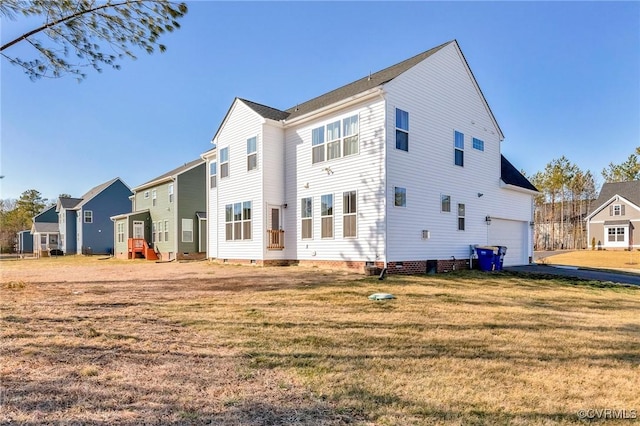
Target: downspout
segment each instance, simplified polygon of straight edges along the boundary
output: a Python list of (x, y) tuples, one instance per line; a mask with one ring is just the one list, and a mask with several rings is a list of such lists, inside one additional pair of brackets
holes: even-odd
[(383, 181), (384, 185), (383, 190), (384, 199), (383, 203), (384, 213), (384, 266), (379, 278), (383, 280), (388, 267), (388, 207), (387, 209), (388, 173), (387, 153), (388, 145), (387, 137), (388, 113), (388, 106), (383, 92), (380, 93), (380, 97), (383, 102), (384, 106), (383, 133), (383, 151), (384, 173), (384, 177)]

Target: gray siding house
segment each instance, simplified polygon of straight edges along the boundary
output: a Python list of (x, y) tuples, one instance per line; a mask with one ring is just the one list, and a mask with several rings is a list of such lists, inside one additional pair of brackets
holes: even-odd
[(60, 236), (56, 212), (55, 206), (47, 208), (33, 218), (33, 222), (30, 234), (32, 237), (32, 252), (37, 256), (48, 256), (50, 251), (56, 249), (60, 249)]
[[(206, 232), (201, 232), (202, 228), (206, 229), (206, 178), (205, 161), (196, 159), (134, 188), (131, 198), (131, 213), (113, 216), (114, 230), (113, 238), (116, 257), (132, 259), (138, 257), (144, 257), (150, 260), (157, 258), (164, 260), (205, 258), (206, 249)], [(133, 240), (139, 240), (137, 248)], [(150, 252), (145, 247), (151, 248)]]
[(109, 217), (129, 210), (130, 204), (129, 198), (132, 193), (129, 187), (119, 178), (115, 178), (91, 189), (80, 198), (59, 198), (57, 205), (58, 220), (60, 233), (60, 245), (65, 254), (113, 254), (113, 223)]
[(595, 245), (599, 249), (627, 249), (640, 248), (640, 181), (605, 183), (602, 188), (598, 198), (594, 204), (596, 206), (586, 218), (589, 246)]

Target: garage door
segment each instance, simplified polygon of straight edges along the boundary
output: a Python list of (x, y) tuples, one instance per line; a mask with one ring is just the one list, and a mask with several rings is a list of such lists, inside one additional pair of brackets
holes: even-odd
[(493, 218), (489, 227), (489, 244), (494, 245), (507, 246), (507, 252), (504, 259), (504, 266), (510, 266), (526, 264), (528, 263), (527, 237), (528, 233), (527, 222), (507, 220)]

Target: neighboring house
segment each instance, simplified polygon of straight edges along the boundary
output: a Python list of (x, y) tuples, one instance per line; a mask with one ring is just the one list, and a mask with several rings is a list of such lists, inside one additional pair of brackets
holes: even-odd
[(222, 261), (267, 264), (305, 263), (360, 268), (369, 264), (387, 268), (390, 273), (412, 273), (468, 267), (474, 245), (507, 245), (506, 265), (528, 264), (532, 255), (533, 197), (538, 190), (501, 155), (502, 133), (456, 41), (451, 41), (328, 93), (283, 111), (236, 97), (213, 139), (214, 148), (202, 154), (209, 172), (207, 214), (209, 219), (208, 256)]
[(50, 251), (56, 249), (60, 249), (60, 236), (55, 205), (44, 210), (33, 218), (32, 227), (30, 233), (32, 237), (32, 251), (37, 257), (48, 256)]
[(22, 230), (17, 233), (17, 253), (22, 254), (28, 254), (33, 253), (33, 237), (30, 230)]
[(80, 198), (69, 198), (63, 197), (59, 198), (56, 208), (59, 223), (61, 248), (65, 254), (113, 254), (113, 224), (110, 217), (130, 210), (129, 198), (132, 193), (128, 186), (119, 178), (115, 178), (91, 189)]
[(114, 223), (114, 233), (113, 237), (116, 257), (125, 258), (135, 258), (137, 253), (146, 258), (167, 260), (204, 258), (206, 253), (206, 167), (203, 160), (197, 159), (160, 176), (133, 189), (131, 213), (123, 214), (111, 217)]
[(621, 249), (640, 248), (640, 181), (631, 181), (627, 182), (604, 183), (598, 198), (594, 204), (596, 206), (586, 218), (588, 234), (588, 243), (590, 247), (594, 244), (599, 249)]

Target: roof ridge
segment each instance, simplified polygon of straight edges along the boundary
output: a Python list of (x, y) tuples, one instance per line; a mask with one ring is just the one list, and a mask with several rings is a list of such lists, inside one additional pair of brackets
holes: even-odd
[[(357, 86), (360, 83), (365, 81), (374, 82), (366, 86), (371, 86), (358, 91), (358, 93), (385, 83), (392, 80), (401, 74), (449, 44), (457, 41), (454, 39), (447, 42), (417, 54), (411, 57), (389, 66), (383, 69), (370, 74), (366, 76), (350, 82), (337, 88), (296, 105), (283, 111), (294, 114), (306, 109), (301, 107), (309, 104), (320, 99), (342, 91), (346, 91), (348, 88)], [(308, 111), (302, 113), (311, 112), (318, 108), (313, 108)], [(348, 97), (347, 96), (337, 100)]]

